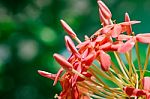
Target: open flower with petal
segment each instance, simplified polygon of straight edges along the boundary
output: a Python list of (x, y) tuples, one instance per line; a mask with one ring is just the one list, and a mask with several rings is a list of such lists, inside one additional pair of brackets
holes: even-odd
[(118, 40), (122, 41), (126, 41), (126, 42), (122, 44), (123, 45), (118, 48), (118, 52), (123, 53), (130, 51), (132, 49), (136, 42), (146, 43), (150, 43), (150, 33), (145, 33), (147, 34), (139, 34), (135, 36), (121, 35), (118, 36)]

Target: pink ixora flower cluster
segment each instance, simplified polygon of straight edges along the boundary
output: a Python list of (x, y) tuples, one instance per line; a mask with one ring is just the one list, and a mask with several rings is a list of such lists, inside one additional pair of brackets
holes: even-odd
[[(150, 46), (149, 44), (147, 52), (144, 66), (141, 65), (140, 57), (139, 52), (138, 43), (143, 43), (150, 44), (150, 33), (142, 34), (137, 34), (136, 36), (132, 30), (132, 25), (135, 24), (140, 23), (140, 21), (131, 21), (129, 17), (128, 13), (125, 13), (125, 17), (124, 22), (120, 23), (116, 23), (112, 21), (112, 14), (108, 8), (101, 0), (97, 0), (99, 8), (100, 20), (103, 27), (96, 31), (91, 37), (85, 36), (85, 41), (81, 42), (75, 33), (65, 21), (61, 20), (61, 24), (64, 29), (70, 36), (65, 36), (65, 41), (67, 50), (71, 53), (70, 57), (67, 59), (62, 56), (63, 55), (55, 54), (53, 55), (55, 59), (60, 65), (61, 67), (57, 74), (54, 74), (39, 70), (38, 73), (43, 76), (54, 80), (54, 86), (59, 81), (62, 87), (62, 91), (59, 95), (56, 95), (56, 98), (61, 99), (88, 99), (93, 98), (118, 99), (128, 98), (132, 97), (135, 98), (144, 99), (142, 98), (150, 99), (150, 77), (144, 77), (147, 68), (150, 51)], [(136, 50), (137, 60), (137, 65), (133, 64), (132, 57), (132, 50), (134, 46)], [(124, 64), (119, 54), (124, 54), (128, 64)], [(78, 45), (75, 45), (70, 37), (77, 41)], [(110, 86), (106, 81), (106, 80), (115, 85)], [(108, 52), (115, 54), (111, 57)]]

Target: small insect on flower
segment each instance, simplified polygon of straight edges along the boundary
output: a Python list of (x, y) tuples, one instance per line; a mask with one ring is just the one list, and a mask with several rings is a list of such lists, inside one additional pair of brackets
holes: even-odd
[(98, 35), (94, 35), (90, 37), (91, 42), (92, 41), (97, 40), (95, 39), (99, 36)]

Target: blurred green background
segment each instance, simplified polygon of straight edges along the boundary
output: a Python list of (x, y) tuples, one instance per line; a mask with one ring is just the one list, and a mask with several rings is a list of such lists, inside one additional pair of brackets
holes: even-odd
[[(49, 72), (56, 73), (60, 67), (54, 60), (52, 56), (54, 52), (67, 56), (68, 54), (65, 48), (64, 37), (66, 34), (62, 28), (60, 24), (60, 19), (64, 19), (73, 29), (81, 40), (83, 40), (85, 34), (89, 36), (101, 27), (99, 19), (97, 0), (0, 0), (0, 99), (53, 99), (54, 95), (61, 91), (59, 84), (53, 87), (53, 81), (49, 79), (42, 77), (38, 75), (37, 70), (44, 70)], [(137, 33), (146, 32), (150, 32), (150, 0), (103, 0), (108, 6), (111, 10), (113, 14), (113, 18), (116, 22), (120, 22), (124, 20), (124, 13), (128, 12), (131, 18), (142, 21), (142, 23), (134, 26), (134, 31)]]

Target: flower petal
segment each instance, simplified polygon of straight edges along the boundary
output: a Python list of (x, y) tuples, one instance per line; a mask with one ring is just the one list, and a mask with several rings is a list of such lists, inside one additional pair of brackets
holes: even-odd
[(83, 95), (79, 98), (82, 99), (92, 99), (88, 96)]
[(118, 37), (121, 32), (122, 32), (122, 28), (120, 24), (115, 24), (113, 29), (111, 33), (112, 37), (114, 38)]
[(54, 81), (53, 85), (54, 87), (57, 83), (59, 77), (62, 73), (64, 69), (62, 68), (57, 72), (56, 77)]
[(82, 64), (83, 62), (86, 66), (90, 66), (94, 60), (96, 56), (96, 53), (94, 52), (90, 52), (92, 53), (88, 53), (90, 54), (82, 60)]
[(119, 41), (115, 41), (117, 42), (113, 42), (113, 44), (111, 46), (110, 51), (117, 51), (119, 47), (120, 48), (122, 46), (123, 42)]
[(142, 81), (143, 81), (143, 84), (144, 90), (150, 90), (150, 77), (144, 77)]
[(145, 33), (147, 34), (140, 34), (136, 35), (136, 40), (142, 43), (150, 43), (150, 33)]
[(99, 59), (101, 66), (102, 70), (107, 71), (109, 70), (111, 63), (111, 59), (109, 55), (103, 51), (101, 50), (99, 55), (100, 57), (100, 61)]
[(117, 39), (118, 40), (122, 40), (120, 41), (127, 40), (128, 40), (132, 38), (132, 36), (121, 34), (120, 34)]
[(105, 51), (109, 51), (111, 47), (111, 44), (113, 43), (108, 42), (106, 43), (101, 45), (100, 48), (101, 49)]
[[(76, 74), (75, 74), (72, 79), (72, 85), (73, 87), (76, 83), (79, 76)], [(80, 74), (82, 72), (82, 68), (81, 64), (79, 64), (76, 69), (76, 72), (77, 70)]]
[[(132, 32), (132, 29), (131, 24), (130, 25), (126, 27), (127, 31), (127, 33), (129, 36)], [(128, 13), (125, 13), (125, 22), (129, 22), (130, 21), (130, 17), (129, 17)]]
[(133, 87), (124, 87), (123, 89), (126, 93), (127, 95), (131, 97), (132, 96), (139, 96), (146, 95), (146, 92), (144, 90), (132, 88)]
[(89, 54), (89, 52), (90, 54), (89, 49), (86, 49), (82, 54), (82, 59), (86, 58)]
[(128, 22), (124, 22), (118, 24), (125, 26), (123, 25), (127, 26), (128, 25), (140, 23), (142, 21), (130, 21)]
[(85, 47), (90, 43), (90, 40), (87, 40), (83, 42), (78, 44), (76, 47), (76, 48), (80, 48)]
[(135, 44), (135, 40), (133, 38), (127, 41), (123, 44), (121, 44), (123, 45), (118, 48), (118, 52), (123, 53), (124, 53), (131, 50)]
[(100, 32), (103, 34), (108, 34), (109, 31), (110, 33), (110, 30), (115, 26), (113, 25), (108, 25), (104, 27), (103, 27)]

